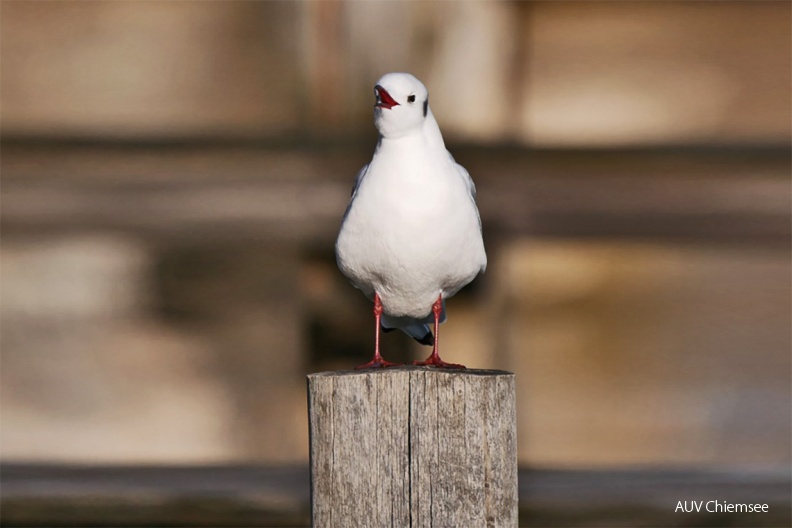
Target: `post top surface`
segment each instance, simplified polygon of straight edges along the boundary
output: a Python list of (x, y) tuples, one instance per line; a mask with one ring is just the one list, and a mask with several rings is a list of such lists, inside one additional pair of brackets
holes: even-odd
[(334, 377), (364, 375), (388, 375), (394, 373), (428, 373), (441, 375), (458, 376), (504, 376), (513, 377), (514, 373), (502, 370), (484, 369), (444, 369), (432, 367), (405, 365), (404, 366), (355, 370), (341, 370), (320, 372), (308, 374), (308, 378), (319, 377)]

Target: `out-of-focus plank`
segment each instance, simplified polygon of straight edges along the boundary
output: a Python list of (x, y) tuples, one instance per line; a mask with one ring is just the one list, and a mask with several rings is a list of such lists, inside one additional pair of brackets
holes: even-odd
[[(184, 237), (196, 232), (215, 237), (265, 236), (328, 243), (336, 233), (356, 171), (368, 158), (367, 153), (348, 147), (263, 146), (252, 143), (227, 143), (147, 145), (12, 142), (4, 147), (2, 160), (3, 182), (2, 222), (11, 231), (45, 231), (71, 229), (116, 229), (163, 237)], [(683, 240), (781, 245), (790, 239), (789, 153), (787, 148), (697, 149), (644, 149), (621, 151), (534, 151), (518, 148), (458, 148), (452, 149), (459, 161), (470, 169), (479, 189), (478, 202), (486, 229), (494, 235), (659, 238)]]
[[(310, 517), (309, 474), (306, 466), (276, 467), (247, 466), (181, 467), (79, 466), (3, 464), (2, 469), (2, 524), (18, 526), (247, 526), (269, 527), (308, 526)], [(653, 469), (607, 470), (524, 469), (519, 472), (520, 526), (572, 527), (609, 526), (653, 527), (662, 526), (740, 526), (773, 527), (790, 525), (790, 475), (788, 469), (758, 471)], [(768, 513), (675, 513), (677, 501), (716, 500), (720, 502), (768, 504)]]
[(274, 527), (307, 526), (310, 520), (309, 481), (308, 467), (259, 467), (255, 466), (193, 467), (165, 467), (29, 465), (5, 464), (2, 468), (2, 524), (20, 526), (163, 526), (265, 526)]

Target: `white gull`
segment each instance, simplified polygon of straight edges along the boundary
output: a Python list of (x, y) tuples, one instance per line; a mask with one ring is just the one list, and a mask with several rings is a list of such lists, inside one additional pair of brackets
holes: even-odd
[[(433, 345), (433, 351), (428, 360), (414, 364), (460, 368), (464, 366), (443, 362), (438, 355), (439, 323), (445, 320), (445, 299), (451, 297), (486, 269), (486, 259), (479, 215), (475, 202), (476, 189), (467, 171), (455, 161), (446, 148), (437, 123), (429, 106), (427, 89), (418, 79), (408, 73), (390, 73), (383, 76), (375, 86), (376, 100), (374, 118), (380, 137), (372, 159), (358, 174), (336, 243), (337, 262), (342, 273), (373, 302), (376, 321), (375, 355), (372, 361), (357, 368), (383, 367), (395, 365), (382, 359), (379, 348), (380, 325), (385, 330), (398, 328), (422, 343)], [(434, 336), (428, 327), (434, 322)]]

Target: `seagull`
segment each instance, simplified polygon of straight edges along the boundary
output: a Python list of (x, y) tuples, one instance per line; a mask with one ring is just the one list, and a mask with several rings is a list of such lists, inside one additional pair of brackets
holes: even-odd
[[(475, 202), (476, 188), (467, 170), (458, 164), (446, 149), (440, 130), (429, 106), (428, 90), (416, 77), (407, 73), (387, 73), (375, 85), (374, 121), (380, 135), (372, 160), (358, 172), (336, 243), (336, 257), (340, 271), (373, 302), (376, 327), (374, 358), (357, 369), (399, 365), (384, 360), (380, 353), (380, 331), (401, 330), (423, 344), (434, 346), (431, 355), (424, 361), (415, 361), (415, 365), (449, 368), (466, 368), (462, 365), (444, 362), (439, 355), (439, 324), (446, 320), (445, 301), (486, 269), (487, 260), (483, 242), (480, 217)], [(434, 334), (429, 326), (434, 323)]]

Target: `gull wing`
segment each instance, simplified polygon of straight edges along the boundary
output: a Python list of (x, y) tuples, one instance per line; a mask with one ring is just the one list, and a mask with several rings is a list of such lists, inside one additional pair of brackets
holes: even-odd
[(475, 201), (477, 193), (476, 187), (468, 171), (454, 160), (449, 152), (449, 156), (454, 164), (459, 174), (467, 187), (470, 198), (474, 206), (478, 220), (480, 231), (482, 231), (482, 227), (480, 215), (477, 207)]
[(350, 210), (355, 198), (358, 189), (367, 172), (369, 165), (367, 164), (361, 168), (356, 176), (354, 185), (352, 189), (350, 199), (346, 209), (343, 216), (342, 223), (346, 218)]
[(462, 178), (465, 182), (467, 186), (469, 194), (474, 201), (476, 197), (476, 188), (474, 183), (467, 170), (462, 166), (454, 162), (456, 167)]

